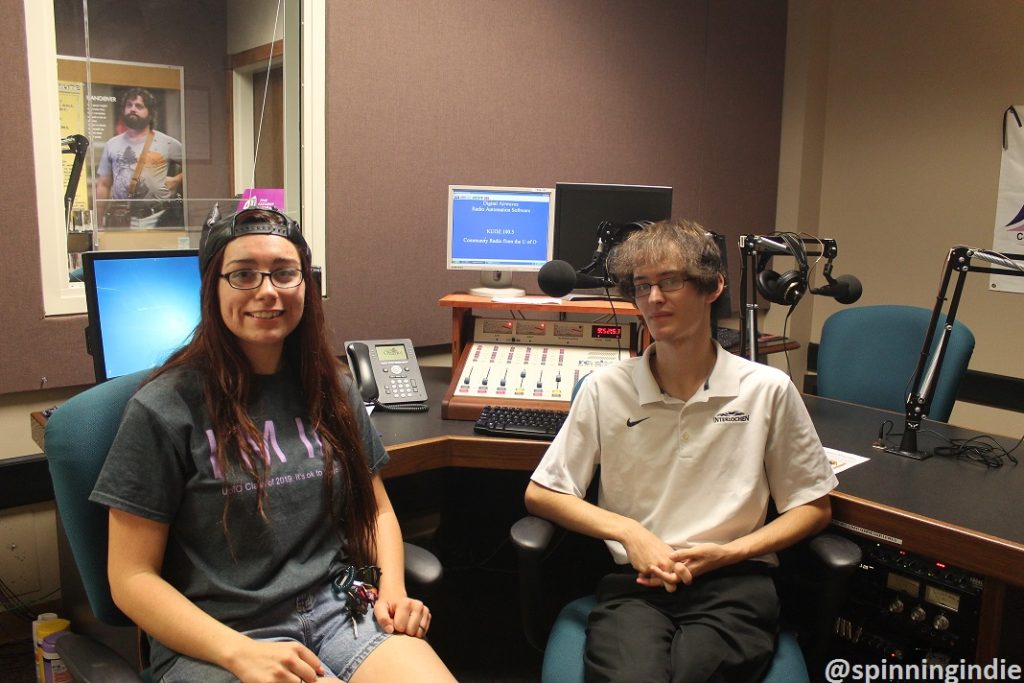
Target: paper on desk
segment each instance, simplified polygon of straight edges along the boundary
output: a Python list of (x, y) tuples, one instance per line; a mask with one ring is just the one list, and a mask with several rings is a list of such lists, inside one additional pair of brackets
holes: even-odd
[(843, 471), (868, 460), (869, 458), (825, 447), (824, 449), (835, 474), (837, 474)]
[(562, 299), (551, 297), (529, 296), (521, 297), (493, 297), (492, 301), (497, 303), (520, 304), (562, 304)]

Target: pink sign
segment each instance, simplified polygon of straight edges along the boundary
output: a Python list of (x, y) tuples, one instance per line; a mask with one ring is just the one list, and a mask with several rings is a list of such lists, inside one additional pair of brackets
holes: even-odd
[(236, 210), (241, 210), (245, 208), (275, 209), (279, 211), (283, 210), (284, 200), (284, 188), (250, 188), (245, 190)]

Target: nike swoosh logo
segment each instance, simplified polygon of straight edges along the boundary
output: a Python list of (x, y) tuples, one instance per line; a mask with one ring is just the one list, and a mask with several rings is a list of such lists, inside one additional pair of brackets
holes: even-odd
[(650, 418), (650, 416), (635, 420), (635, 421), (629, 418), (627, 418), (626, 422), (626, 426), (630, 428), (635, 426), (640, 423)]

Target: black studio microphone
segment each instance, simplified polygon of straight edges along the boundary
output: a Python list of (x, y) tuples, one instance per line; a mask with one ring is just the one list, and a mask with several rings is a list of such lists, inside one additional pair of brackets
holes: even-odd
[(553, 260), (544, 264), (538, 273), (537, 279), (540, 289), (549, 296), (562, 297), (577, 289), (600, 288), (611, 288), (614, 284), (610, 279), (577, 272), (569, 262), (558, 260)]
[(860, 280), (852, 275), (842, 275), (837, 278), (832, 278), (827, 272), (825, 276), (828, 282), (826, 286), (810, 289), (812, 294), (828, 296), (832, 297), (840, 304), (850, 304), (855, 302), (861, 297), (863, 289)]

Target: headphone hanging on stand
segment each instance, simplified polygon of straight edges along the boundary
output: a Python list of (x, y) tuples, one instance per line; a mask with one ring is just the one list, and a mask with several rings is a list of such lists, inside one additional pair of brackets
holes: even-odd
[(798, 270), (791, 270), (780, 274), (773, 270), (764, 268), (772, 255), (763, 255), (758, 268), (758, 274), (756, 280), (756, 288), (766, 300), (782, 305), (795, 306), (800, 300), (807, 290), (809, 268), (805, 248), (801, 239), (792, 233), (779, 233), (778, 236), (787, 244), (797, 263)]

